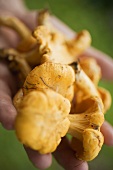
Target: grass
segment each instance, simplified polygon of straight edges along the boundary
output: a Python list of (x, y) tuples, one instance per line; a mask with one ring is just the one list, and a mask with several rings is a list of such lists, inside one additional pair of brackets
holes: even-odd
[[(96, 6), (94, 6), (86, 0), (66, 0), (32, 0), (25, 0), (26, 4), (30, 9), (34, 9), (49, 8), (52, 12), (55, 15), (63, 21), (68, 25), (75, 31), (79, 31), (83, 29), (87, 29), (91, 33), (92, 39), (92, 45), (106, 53), (112, 57), (113, 57), (113, 51), (112, 53), (113, 43), (113, 34), (112, 29), (110, 24), (111, 22), (110, 18), (109, 13), (108, 11), (104, 11), (103, 9)], [(15, 133), (12, 131), (10, 132), (4, 129), (0, 126), (0, 150), (1, 154), (0, 159), (0, 169), (3, 170), (10, 170), (14, 169), (19, 170), (36, 170), (36, 168), (31, 164), (26, 155), (22, 146), (18, 141), (16, 138)], [(105, 146), (104, 146), (98, 157), (93, 161), (90, 164), (89, 162), (90, 170), (105, 170), (107, 169), (112, 170), (113, 164), (112, 157), (113, 159), (113, 148)], [(113, 98), (113, 82), (100, 81), (100, 85), (108, 89), (111, 93), (111, 94)], [(112, 124), (113, 124), (112, 114), (113, 110), (113, 104), (111, 108), (106, 115), (106, 119)], [(55, 160), (53, 160), (53, 164), (52, 165), (48, 170), (62, 170), (62, 168), (57, 164)]]

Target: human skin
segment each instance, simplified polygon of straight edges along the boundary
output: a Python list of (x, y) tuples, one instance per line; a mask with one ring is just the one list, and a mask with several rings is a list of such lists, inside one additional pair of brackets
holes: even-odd
[[(8, 129), (9, 130), (14, 129), (14, 121), (17, 114), (17, 113), (12, 103), (12, 98), (16, 92), (16, 84), (14, 76), (12, 75), (7, 66), (5, 63), (0, 63), (0, 121), (4, 128)], [(9, 5), (9, 0), (0, 0), (0, 14), (3, 15), (3, 14), (17, 17), (20, 19), (32, 29), (33, 29), (35, 25), (35, 21), (37, 14), (35, 11), (33, 12), (28, 11), (24, 6), (21, 0), (10, 0), (10, 4)], [(88, 166), (87, 163), (76, 159), (74, 155), (74, 151), (70, 148), (69, 143), (69, 141), (65, 138), (63, 138), (61, 143), (53, 154), (59, 164), (67, 170), (88, 170)], [(113, 63), (112, 59), (108, 56), (99, 51), (95, 49), (91, 48), (86, 51), (87, 55), (92, 56), (96, 58), (102, 69), (103, 78), (107, 80), (113, 80), (113, 68)], [(27, 153), (29, 158), (36, 167), (40, 169), (45, 169), (50, 166), (52, 161), (52, 157), (51, 154), (41, 155), (38, 152), (33, 150), (29, 148), (24, 147)], [(15, 47), (16, 43), (18, 43), (18, 38), (15, 33), (6, 29), (1, 28), (0, 33), (0, 48), (7, 47)], [(101, 131), (103, 134), (105, 139), (105, 143), (109, 146), (113, 146), (113, 130), (112, 126), (107, 122), (103, 122), (105, 123), (102, 126)], [(59, 29), (70, 37), (74, 36), (74, 32), (64, 24), (55, 17), (51, 17), (51, 22)], [(103, 69), (107, 67), (107, 70)], [(11, 4), (16, 4), (15, 6)], [(82, 58), (85, 54), (81, 56)]]

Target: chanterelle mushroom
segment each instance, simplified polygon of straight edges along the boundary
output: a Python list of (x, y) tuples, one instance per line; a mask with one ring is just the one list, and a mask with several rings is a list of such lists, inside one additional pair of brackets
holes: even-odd
[(45, 63), (34, 68), (28, 75), (25, 81), (23, 88), (24, 95), (28, 93), (29, 91), (39, 89), (48, 89), (48, 88), (53, 90), (59, 93), (71, 101), (73, 97), (74, 93), (74, 86), (73, 86), (75, 79), (75, 75), (73, 70), (70, 66), (62, 64), (46, 62)]
[(43, 54), (42, 57), (42, 63), (46, 61), (50, 61), (56, 63), (69, 64), (73, 62), (77, 59), (77, 56), (83, 52), (86, 48), (88, 48), (91, 42), (91, 38), (89, 32), (85, 30), (84, 30), (77, 34), (77, 35), (74, 39), (68, 40), (67, 40), (65, 36), (64, 37), (61, 33), (55, 32), (50, 32), (52, 31), (48, 29), (48, 27), (41, 25), (43, 26), (38, 26), (34, 31), (33, 33), (34, 39), (35, 37), (40, 48), (40, 53)]
[[(94, 60), (94, 59), (90, 58), (92, 59), (85, 59), (85, 63), (83, 62), (84, 60), (83, 58), (82, 65), (80, 62), (80, 64), (76, 62), (71, 64), (75, 71), (75, 91), (76, 103), (78, 103), (82, 101), (85, 98), (92, 96), (97, 96), (102, 100), (104, 107), (103, 113), (107, 113), (105, 112), (110, 108), (112, 99), (111, 100), (111, 95), (108, 90), (101, 87), (98, 87), (98, 83), (101, 75), (99, 67)], [(94, 68), (88, 69), (93, 64), (94, 64)], [(72, 104), (72, 107), (75, 107), (75, 105)], [(98, 74), (97, 76), (95, 72), (99, 73)], [(81, 67), (79, 66), (83, 66), (83, 70)], [(92, 71), (90, 72), (89, 70), (90, 70)], [(86, 64), (86, 68), (85, 66)]]
[(86, 56), (86, 57), (80, 59), (80, 65), (81, 67), (88, 76), (93, 82), (97, 87), (99, 81), (101, 77), (101, 70), (100, 66), (99, 66), (94, 58), (91, 58)]
[(103, 144), (104, 138), (103, 140), (103, 136), (100, 131), (100, 128), (104, 121), (103, 108), (103, 106), (101, 100), (97, 97), (91, 97), (86, 99), (85, 99), (75, 107), (75, 113), (73, 114), (69, 114), (68, 117), (70, 121), (70, 127), (68, 132), (74, 137), (75, 137), (72, 141), (72, 147), (76, 152), (76, 156), (80, 159), (88, 161), (94, 159), (98, 154)]
[(20, 37), (21, 37), (21, 41), (17, 48), (21, 50), (19, 51), (24, 51), (28, 50), (33, 46), (34, 46), (35, 43), (36, 45), (36, 41), (31, 35), (31, 31), (22, 21), (15, 17), (5, 16), (0, 16), (0, 26), (4, 26), (12, 29), (17, 32)]
[(97, 89), (93, 82), (91, 80), (81, 68), (79, 63), (77, 62), (72, 63), (71, 65), (73, 68), (75, 72), (75, 93), (78, 93), (78, 91), (81, 91), (83, 95), (82, 97), (85, 96), (99, 96), (98, 90)]
[(106, 113), (106, 111), (110, 108), (112, 100), (110, 92), (106, 89), (102, 87), (98, 87), (98, 91), (102, 100), (104, 107), (104, 113)]
[(31, 68), (23, 56), (19, 54), (16, 50), (11, 48), (12, 49), (0, 49), (0, 60), (4, 60), (3, 61), (5, 60), (7, 62), (8, 66), (12, 72), (16, 75), (17, 75), (17, 76), (19, 80), (19, 85), (22, 86), (24, 82), (26, 77), (31, 70)]
[[(17, 108), (18, 112), (15, 123), (15, 128), (18, 139), (24, 144), (35, 150), (37, 150), (41, 153), (43, 154), (53, 152), (61, 141), (61, 137), (65, 136), (69, 128), (70, 122), (67, 117), (70, 111), (70, 102), (65, 98), (61, 95), (49, 89), (45, 89), (45, 90), (32, 91), (30, 92), (22, 98), (21, 92), (18, 93), (14, 100), (15, 107)], [(23, 100), (19, 100), (20, 97)]]

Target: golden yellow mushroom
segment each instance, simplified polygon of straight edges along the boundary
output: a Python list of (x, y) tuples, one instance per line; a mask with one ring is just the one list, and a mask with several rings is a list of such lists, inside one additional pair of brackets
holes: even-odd
[(90, 161), (94, 159), (97, 155), (98, 156), (99, 153), (102, 147), (104, 140), (102, 133), (99, 131), (97, 131), (93, 129), (86, 129), (85, 131), (84, 129), (83, 136), (83, 140), (81, 141), (76, 138), (72, 138), (71, 145), (72, 149), (75, 150), (76, 156), (78, 159), (86, 161)]
[(14, 30), (15, 31), (16, 31), (21, 38), (21, 40), (17, 47), (17, 49), (23, 52), (24, 51), (30, 50), (32, 46), (33, 47), (36, 43), (36, 40), (34, 39), (32, 35), (32, 31), (21, 21), (17, 18), (13, 16), (14, 17), (10, 16), (0, 16), (0, 26), (4, 26)]
[(74, 93), (74, 87), (75, 75), (73, 70), (70, 66), (62, 64), (46, 62), (45, 63), (34, 68), (28, 75), (23, 86), (23, 91), (25, 96), (29, 91), (41, 89), (51, 89), (59, 93), (71, 101), (73, 97)]
[(43, 53), (42, 58), (42, 63), (48, 61), (50, 61), (56, 63), (69, 64), (75, 61), (76, 61), (77, 58), (79, 54), (80, 54), (87, 48), (88, 48), (91, 42), (91, 38), (89, 32), (85, 30), (84, 30), (77, 34), (77, 35), (74, 39), (68, 40), (67, 40), (65, 36), (64, 37), (61, 33), (55, 32), (51, 32), (48, 28), (48, 27), (41, 25), (43, 26), (38, 26), (34, 31), (33, 33), (34, 39), (35, 37), (39, 46), (40, 52), (42, 55)]
[(93, 58), (87, 57), (83, 57), (85, 58), (81, 58), (80, 61), (80, 65), (81, 67), (88, 76), (93, 82), (97, 87), (99, 80), (100, 82), (101, 76), (101, 69), (99, 65), (98, 65), (96, 60)]
[[(72, 63), (71, 65), (75, 72), (75, 85), (74, 83), (75, 89), (75, 95), (80, 91), (82, 94), (82, 98), (84, 95), (84, 97), (88, 96), (86, 97), (90, 96), (88, 97), (93, 96), (99, 96), (98, 90), (97, 89), (93, 82), (91, 80), (83, 70), (80, 66), (81, 65), (77, 62)], [(76, 100), (81, 100), (80, 97)]]
[(75, 108), (74, 114), (69, 114), (68, 117), (70, 121), (70, 127), (68, 133), (72, 135), (74, 137), (72, 140), (72, 145), (71, 143), (72, 148), (76, 151), (76, 154), (77, 158), (87, 161), (89, 161), (95, 158), (98, 154), (103, 144), (104, 140), (103, 136), (100, 131), (100, 128), (104, 121), (103, 108), (102, 102), (101, 102), (100, 98), (96, 97), (92, 97), (85, 99), (78, 104)]
[(110, 92), (106, 89), (102, 87), (98, 87), (98, 91), (102, 100), (104, 107), (104, 113), (108, 112), (106, 111), (109, 110), (112, 102), (112, 100)]
[(18, 77), (19, 83), (18, 85), (22, 86), (28, 74), (31, 70), (31, 68), (28, 63), (23, 56), (14, 49), (10, 48), (11, 49), (1, 49), (0, 52), (0, 59), (4, 61), (4, 59), (7, 63), (10, 69), (14, 75)]
[[(107, 89), (103, 88), (98, 86), (99, 78), (100, 80), (100, 75), (97, 75), (95, 73), (97, 69), (98, 74), (100, 73), (99, 68), (99, 67), (96, 63), (94, 59), (89, 59), (90, 60), (89, 62), (87, 57), (86, 63), (82, 63), (83, 69), (80, 67), (82, 65), (78, 63), (77, 62), (72, 64), (73, 69), (74, 67), (75, 73), (75, 85), (74, 83), (75, 89), (75, 95), (73, 101), (76, 100), (76, 105), (72, 103), (72, 107), (71, 111), (73, 112), (73, 108), (75, 108), (77, 104), (81, 102), (84, 99), (88, 97), (97, 96), (100, 98), (104, 106), (104, 108), (103, 113), (107, 113), (105, 112), (110, 108), (112, 100), (111, 97), (111, 95)], [(95, 68), (91, 69), (89, 67), (89, 66), (90, 64), (90, 67), (93, 63)], [(88, 69), (88, 67), (89, 68), (89, 72)], [(86, 67), (84, 66), (87, 65)], [(84, 62), (84, 60), (82, 61)], [(92, 61), (92, 64), (91, 63)], [(91, 73), (90, 71), (91, 70)]]
[(43, 154), (48, 153), (55, 151), (61, 140), (61, 137), (65, 136), (69, 128), (70, 122), (67, 117), (70, 111), (70, 102), (65, 98), (61, 95), (54, 91), (49, 89), (43, 89), (45, 90), (32, 91), (23, 97), (21, 91), (15, 96), (14, 101), (15, 107), (17, 108), (18, 112), (15, 122), (15, 128), (16, 134), (19, 140), (25, 145), (33, 149), (38, 151)]

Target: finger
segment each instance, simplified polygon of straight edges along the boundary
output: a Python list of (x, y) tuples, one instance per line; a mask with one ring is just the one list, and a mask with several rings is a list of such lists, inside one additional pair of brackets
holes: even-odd
[[(0, 42), (2, 42), (2, 38), (6, 43), (5, 44), (0, 43), (0, 48), (5, 48), (10, 46), (11, 47), (15, 47), (17, 46), (19, 41), (20, 41), (20, 37), (17, 32), (11, 29), (4, 26), (0, 28)], [(10, 12), (6, 12), (0, 11), (0, 15), (3, 16), (17, 17), (18, 18), (28, 27), (33, 31), (37, 24), (37, 11), (33, 11), (31, 12), (27, 11), (23, 13), (21, 14), (23, 15), (19, 14), (14, 16), (14, 14)]]
[(50, 20), (51, 22), (54, 26), (56, 28), (69, 38), (73, 38), (75, 35), (76, 34), (75, 31), (74, 31), (59, 19), (57, 17), (53, 16), (51, 16)]
[[(17, 90), (16, 88), (16, 84), (14, 78), (9, 70), (7, 65), (5, 63), (1, 62), (0, 65), (0, 81), (1, 79), (3, 83), (4, 81), (6, 89), (10, 91), (10, 94), (8, 94), (13, 96)], [(3, 86), (1, 83), (0, 89), (4, 87)], [(3, 91), (7, 93), (9, 91)]]
[(38, 152), (27, 147), (24, 147), (28, 155), (28, 157), (30, 160), (31, 162), (32, 160), (33, 165), (41, 170), (48, 168), (51, 164), (52, 162), (52, 158), (51, 154), (47, 154), (43, 155), (39, 154)]
[[(13, 48), (17, 46), (19, 39), (19, 38), (18, 34), (14, 31), (10, 29), (5, 27), (1, 27), (0, 30), (0, 48), (2, 48), (13, 47)], [(2, 38), (5, 43), (2, 44)]]
[(105, 121), (102, 126), (101, 129), (101, 131), (104, 137), (104, 143), (109, 146), (113, 146), (113, 128), (109, 123)]
[(37, 26), (37, 22), (38, 12), (36, 11), (31, 11), (29, 12), (30, 11), (27, 12), (23, 15), (22, 16), (18, 16), (19, 20), (20, 18), (21, 20), (22, 21), (33, 31), (36, 26)]
[(81, 57), (83, 57), (87, 55), (87, 56), (95, 58), (100, 66), (102, 71), (102, 75), (103, 79), (109, 80), (113, 80), (113, 73), (112, 75), (113, 71), (113, 59), (111, 57), (104, 53), (92, 47), (88, 48), (90, 49), (87, 49), (85, 54), (81, 55)]
[(68, 140), (65, 138), (63, 138), (61, 143), (58, 147), (57, 149), (53, 154), (56, 159), (60, 165), (64, 167), (65, 169), (66, 170), (88, 170), (88, 166), (86, 162), (82, 161), (76, 159), (74, 151), (70, 148)]
[(14, 125), (14, 120), (16, 115), (16, 111), (12, 103), (12, 95), (15, 93), (16, 89), (16, 88), (13, 82), (14, 82), (13, 78), (7, 67), (4, 63), (0, 63), (0, 71), (1, 69), (0, 76), (0, 121), (5, 128), (8, 129), (12, 129)]
[(0, 30), (0, 48), (3, 49), (1, 48), (5, 48), (9, 47), (9, 44), (5, 39), (2, 33), (1, 32), (1, 27)]
[(11, 95), (9, 87), (8, 87), (4, 81), (0, 80), (0, 88), (1, 86), (0, 91), (0, 122), (2, 123), (3, 127), (9, 130), (14, 128), (14, 121), (17, 113), (12, 103)]
[(0, 3), (1, 10), (0, 8), (0, 10), (4, 12), (4, 11), (8, 12), (6, 11), (13, 13), (15, 15), (19, 14), (23, 14), (26, 10), (26, 8), (23, 3), (24, 3), (23, 0), (16, 0), (16, 2), (15, 4), (14, 0), (10, 0), (10, 2), (9, 4), (7, 0), (5, 1), (1, 0)]
[[(0, 48), (6, 48), (10, 46), (11, 47), (16, 47), (19, 40), (19, 37), (17, 33), (13, 30), (4, 26), (1, 26), (0, 29)], [(8, 11), (4, 11), (0, 10), (0, 16), (8, 16), (12, 17), (15, 15), (13, 14), (12, 13)], [(3, 45), (2, 42), (2, 38), (3, 40)]]

